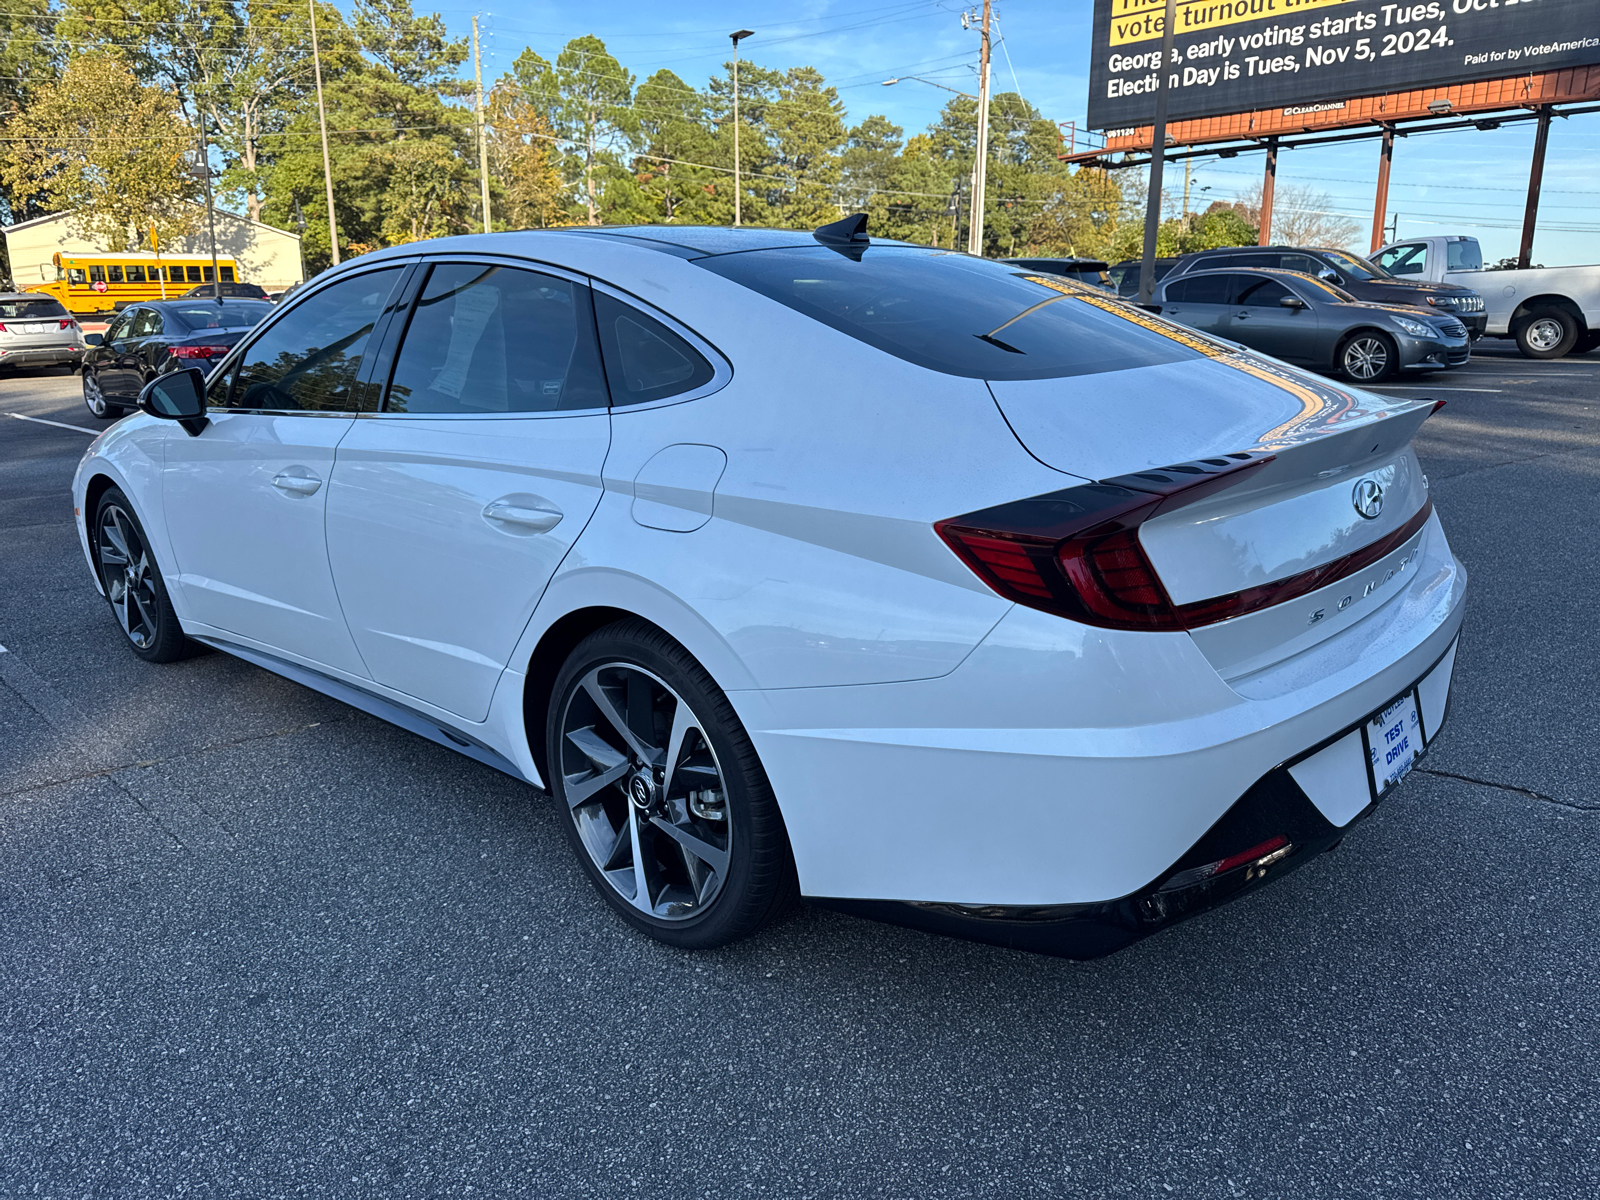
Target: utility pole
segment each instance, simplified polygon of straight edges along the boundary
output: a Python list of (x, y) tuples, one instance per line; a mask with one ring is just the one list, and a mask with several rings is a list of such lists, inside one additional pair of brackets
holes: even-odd
[(738, 30), (730, 34), (733, 50), (733, 69), (732, 74), (733, 106), (734, 166), (734, 226), (740, 226), (742, 222), (741, 206), (739, 93), (738, 74), (740, 41), (754, 34), (752, 30)]
[(473, 55), (476, 86), (475, 103), (479, 147), (482, 210), (484, 233), (491, 232), (491, 220), (487, 146), (483, 104), (483, 96), (478, 27), (478, 16), (474, 14), (472, 20)]
[(1189, 213), (1189, 204), (1192, 174), (1192, 165), (1193, 161), (1191, 157), (1186, 157), (1184, 161), (1184, 184), (1182, 204), (1182, 215), (1186, 223)]
[(1150, 305), (1154, 282), (1154, 264), (1160, 221), (1161, 197), (1166, 149), (1166, 135), (1170, 66), (1176, 19), (1176, 0), (1166, 0), (1152, 139), (1152, 153), (1138, 297), (1137, 304)]
[(991, 18), (992, 0), (984, 0), (981, 24), (980, 79), (977, 115), (976, 159), (973, 177), (972, 214), (969, 230), (968, 253), (982, 255), (988, 137), (990, 84)]
[(337, 234), (333, 192), (320, 67), (320, 60), (315, 19), (315, 0), (308, 0), (317, 96), (322, 155), (324, 166), (332, 263), (336, 266), (341, 262)]
[(213, 295), (218, 303), (222, 303), (221, 283), (216, 244), (214, 213), (214, 200), (209, 159), (205, 113), (197, 100), (196, 105), (199, 129), (199, 142), (200, 154), (198, 170), (204, 185), (212, 265)]

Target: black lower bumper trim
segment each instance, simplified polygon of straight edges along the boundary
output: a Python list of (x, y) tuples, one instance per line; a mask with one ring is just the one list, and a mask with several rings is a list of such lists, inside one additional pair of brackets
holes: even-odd
[[(1271, 771), (1245, 792), (1190, 850), (1147, 888), (1116, 900), (1089, 904), (1022, 907), (822, 898), (811, 898), (811, 903), (857, 916), (1016, 949), (1081, 960), (1103, 957), (1162, 929), (1253, 890), (1288, 873), (1336, 844), (1353, 826), (1372, 811), (1371, 805), (1351, 824), (1338, 828), (1327, 821), (1294, 780), (1285, 764)], [(1289, 854), (1263, 867), (1244, 867), (1184, 888), (1162, 891), (1163, 882), (1185, 870), (1217, 861), (1281, 835), (1293, 846)]]

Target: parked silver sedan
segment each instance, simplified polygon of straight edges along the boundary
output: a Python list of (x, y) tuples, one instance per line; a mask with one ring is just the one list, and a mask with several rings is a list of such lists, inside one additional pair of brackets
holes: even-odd
[(81, 328), (76, 320), (55, 298), (45, 295), (22, 293), (0, 293), (0, 366), (13, 367), (21, 366), (76, 365), (86, 349)]
[(1155, 300), (1163, 317), (1206, 333), (1224, 338), (1288, 362), (1339, 373), (1359, 384), (1376, 383), (1403, 369), (1457, 367), (1471, 356), (1468, 329), (1453, 314), (1360, 301), (1337, 286), (1299, 271), (1258, 268), (1193, 272), (1165, 279), (1156, 287)]

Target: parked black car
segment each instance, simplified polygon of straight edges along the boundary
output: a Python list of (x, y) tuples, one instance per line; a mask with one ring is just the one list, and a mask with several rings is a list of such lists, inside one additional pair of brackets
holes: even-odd
[(1209, 271), (1170, 275), (1158, 286), (1155, 296), (1163, 317), (1292, 363), (1339, 372), (1358, 384), (1374, 384), (1405, 368), (1457, 366), (1469, 360), (1470, 344), (1466, 328), (1453, 314), (1362, 302), (1334, 285), (1304, 273), (1266, 269), (1243, 269), (1235, 271)]
[(1366, 259), (1337, 249), (1283, 246), (1222, 248), (1181, 255), (1171, 273), (1179, 275), (1201, 271), (1234, 268), (1261, 268), (1289, 270), (1311, 275), (1337, 286), (1361, 301), (1419, 308), (1448, 314), (1461, 321), (1474, 341), (1485, 332), (1487, 317), (1484, 302), (1479, 293), (1460, 285), (1400, 279)]
[(92, 333), (83, 336), (88, 348), (82, 359), (83, 398), (91, 414), (102, 419), (115, 419), (134, 407), (143, 386), (157, 375), (175, 367), (206, 367), (223, 356), (241, 337), (274, 310), (265, 300), (242, 299), (226, 300), (191, 299), (133, 304), (114, 317), (104, 334)]
[(1102, 260), (1084, 257), (1035, 257), (1031, 258), (1011, 258), (1002, 261), (1025, 270), (1063, 276), (1079, 282), (1109, 290), (1114, 290), (1108, 271), (1108, 264)]
[(250, 283), (224, 281), (220, 283), (206, 283), (192, 289), (184, 294), (185, 298), (216, 296), (216, 289), (220, 287), (220, 294), (225, 298), (235, 298), (259, 300), (270, 300), (270, 294), (260, 285)]
[[(1108, 274), (1111, 284), (1118, 295), (1124, 298), (1136, 297), (1139, 293), (1142, 262), (1138, 259), (1122, 260), (1108, 269)], [(1159, 257), (1154, 260), (1154, 278), (1157, 284), (1170, 272), (1179, 260), (1177, 257)]]

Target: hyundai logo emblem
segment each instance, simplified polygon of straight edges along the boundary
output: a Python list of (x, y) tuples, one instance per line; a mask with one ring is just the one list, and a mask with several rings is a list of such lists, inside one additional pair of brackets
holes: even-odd
[(653, 789), (649, 780), (641, 774), (633, 777), (629, 787), (630, 799), (635, 806), (640, 809), (647, 809), (650, 805), (653, 798)]
[(1353, 490), (1352, 501), (1355, 509), (1362, 518), (1375, 520), (1382, 512), (1384, 495), (1383, 488), (1374, 478), (1363, 478), (1356, 483)]

